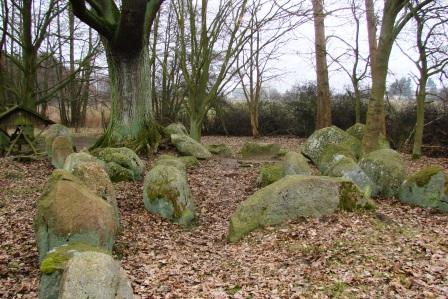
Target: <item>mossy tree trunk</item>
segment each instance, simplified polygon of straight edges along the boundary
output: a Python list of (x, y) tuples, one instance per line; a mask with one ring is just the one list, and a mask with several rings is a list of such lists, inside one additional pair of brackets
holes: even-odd
[(371, 62), (372, 85), (366, 120), (366, 131), (363, 138), (363, 148), (366, 153), (380, 149), (380, 144), (381, 136), (386, 134), (385, 111), (384, 99), (386, 88), (386, 83), (389, 60), (393, 44), (396, 38), (402, 29), (417, 11), (421, 10), (425, 6), (432, 2), (431, 0), (420, 1), (417, 5), (397, 19), (398, 16), (410, 2), (403, 0), (385, 0), (381, 24), (380, 35), (377, 42), (376, 31), (376, 21), (373, 0), (365, 0), (365, 4), (367, 17), (367, 24)]
[(148, 49), (150, 30), (163, 0), (123, 0), (119, 10), (114, 0), (102, 0), (87, 4), (85, 0), (70, 0), (75, 15), (101, 35), (107, 58), (110, 80), (112, 100), (112, 108), (110, 121), (105, 133), (93, 147), (122, 146), (127, 146), (136, 150), (140, 150), (148, 144), (157, 144), (158, 134), (152, 114), (150, 68), (150, 62)]

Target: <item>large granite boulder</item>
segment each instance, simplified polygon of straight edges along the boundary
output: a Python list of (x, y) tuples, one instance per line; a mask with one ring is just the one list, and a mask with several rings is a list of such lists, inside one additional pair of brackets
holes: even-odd
[(184, 156), (193, 156), (199, 159), (206, 159), (211, 157), (212, 155), (207, 148), (187, 135), (183, 134), (171, 134), (171, 141), (175, 146), (179, 153)]
[[(345, 131), (349, 134), (355, 137), (360, 141), (362, 142), (363, 137), (365, 132), (366, 126), (365, 124), (357, 123)], [(379, 144), (379, 149), (389, 149), (390, 147), (389, 141), (387, 139), (383, 134), (380, 135)]]
[(54, 167), (58, 169), (62, 169), (64, 166), (65, 161), (68, 156), (74, 152), (74, 148), (72, 143), (69, 138), (68, 138), (64, 136), (57, 136), (54, 140), (52, 145), (51, 156), (51, 162)]
[(302, 154), (295, 152), (287, 152), (283, 157), (281, 162), (278, 162), (274, 164), (270, 164), (262, 166), (260, 173), (257, 179), (257, 185), (260, 187), (264, 187), (273, 183), (279, 180), (283, 177), (287, 175), (311, 175), (312, 173), (311, 169), (308, 164), (307, 160)]
[(289, 175), (311, 175), (312, 173), (311, 168), (309, 167), (307, 159), (300, 153), (299, 153), (292, 151), (288, 152), (284, 155), (282, 163), (283, 173), (284, 176)]
[(348, 179), (354, 182), (366, 197), (377, 196), (378, 188), (375, 184), (365, 173), (353, 159), (342, 155), (336, 155), (333, 160), (330, 167), (326, 168), (322, 175), (333, 177), (341, 177), (345, 179)]
[(40, 260), (51, 250), (54, 248), (70, 242), (82, 242), (111, 251), (119, 225), (114, 207), (103, 199), (94, 193), (79, 179), (75, 176), (63, 170), (56, 170), (52, 174), (42, 195), (38, 200), (37, 211), (34, 221), (35, 230)]
[(170, 136), (173, 134), (189, 135), (188, 134), (188, 132), (184, 125), (181, 123), (173, 123), (164, 128), (164, 131), (165, 135)]
[(45, 140), (45, 148), (47, 153), (50, 158), (52, 157), (52, 146), (55, 138), (59, 136), (62, 136), (67, 138), (73, 145), (73, 139), (70, 130), (66, 127), (60, 124), (54, 124), (50, 126), (49, 126), (42, 134)]
[(345, 131), (334, 126), (330, 126), (316, 131), (302, 144), (302, 153), (306, 156), (310, 158), (316, 165), (319, 165), (320, 160), (326, 148), (331, 144), (337, 144), (343, 147), (350, 148), (353, 154), (358, 159), (362, 154), (362, 146), (360, 141), (356, 138), (346, 132)]
[(431, 208), (438, 211), (448, 213), (448, 176), (443, 172), (443, 168), (439, 166), (431, 166), (423, 169), (406, 179), (403, 183), (400, 190), (399, 197), (401, 202), (426, 208)]
[(74, 243), (65, 245), (57, 248), (48, 254), (42, 262), (40, 268), (42, 273), (39, 291), (39, 298), (43, 299), (76, 298), (93, 298), (116, 299), (133, 298), (133, 291), (125, 272), (115, 260), (106, 251), (81, 243)]
[(167, 165), (157, 165), (148, 172), (144, 181), (144, 192), (143, 196), (145, 208), (150, 212), (160, 215), (162, 217), (183, 225), (190, 225), (196, 216), (193, 199), (186, 177), (186, 173), (173, 166)]
[(90, 190), (98, 196), (103, 199), (113, 207), (116, 217), (119, 222), (120, 218), (119, 211), (116, 199), (116, 195), (114, 187), (107, 173), (104, 169), (102, 163), (92, 162), (83, 162), (75, 165), (73, 169), (72, 174), (81, 180), (87, 187)]
[(210, 144), (206, 146), (208, 147), (207, 148), (212, 154), (223, 157), (232, 157), (233, 155), (231, 148), (224, 144)]
[(399, 153), (390, 149), (383, 149), (381, 150), (374, 151), (364, 156), (359, 163), (360, 168), (362, 169), (378, 188), (378, 194), (386, 197), (398, 195), (401, 185), (405, 178), (405, 167)]
[(73, 169), (77, 166), (83, 163), (88, 162), (92, 162), (99, 163), (105, 170), (105, 163), (97, 158), (86, 152), (80, 152), (78, 153), (73, 153), (68, 156), (65, 161), (63, 169), (69, 172), (73, 172)]
[(302, 217), (318, 217), (333, 213), (339, 209), (351, 211), (358, 208), (365, 208), (370, 207), (370, 204), (353, 182), (339, 178), (333, 178), (321, 176), (310, 176), (290, 175), (258, 191), (241, 203), (231, 217), (229, 232), (229, 240), (232, 242), (236, 241), (257, 228), (267, 226), (279, 224), (285, 221), (298, 219)]
[(330, 145), (326, 146), (319, 159), (317, 163), (317, 165), (322, 173), (325, 173), (327, 169), (332, 167), (335, 162), (336, 157), (341, 155), (351, 159), (355, 161), (357, 161), (356, 156), (353, 152), (351, 148), (343, 144), (328, 144)]
[(135, 152), (130, 149), (125, 147), (119, 148), (106, 148), (94, 150), (92, 153), (95, 156), (106, 163), (106, 170), (110, 177), (113, 182), (125, 181), (129, 181), (131, 180), (136, 181), (140, 180), (143, 174), (144, 168), (144, 163), (138, 156)]
[(275, 158), (279, 155), (281, 148), (280, 144), (262, 143), (246, 142), (240, 151), (240, 154), (243, 159), (270, 159)]
[(257, 178), (257, 186), (260, 187), (264, 187), (269, 185), (279, 180), (284, 176), (283, 169), (283, 165), (280, 163), (277, 163), (273, 164), (263, 165), (261, 168), (259, 176)]
[(187, 170), (186, 164), (180, 159), (174, 156), (168, 155), (161, 155), (156, 161), (154, 165), (155, 166), (161, 165), (168, 166), (172, 166), (176, 168), (180, 171), (184, 173), (186, 173), (186, 168)]

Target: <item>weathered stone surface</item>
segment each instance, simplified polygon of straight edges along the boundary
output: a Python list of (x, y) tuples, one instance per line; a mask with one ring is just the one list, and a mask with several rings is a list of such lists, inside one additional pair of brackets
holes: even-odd
[(390, 149), (384, 149), (380, 150), (374, 151), (363, 157), (359, 164), (361, 168), (374, 183), (378, 188), (378, 194), (384, 196), (397, 196), (399, 192), (402, 183), (405, 177), (405, 167), (399, 153)]
[(217, 155), (223, 157), (232, 157), (233, 155), (231, 148), (224, 144), (210, 144), (208, 145), (207, 146), (208, 149), (212, 154)]
[(106, 167), (105, 166), (104, 162), (86, 152), (80, 152), (78, 153), (73, 153), (68, 156), (65, 161), (63, 169), (67, 171), (72, 173), (74, 168), (78, 165), (87, 162), (95, 162), (100, 164), (104, 168)]
[(151, 169), (146, 175), (144, 183), (144, 203), (145, 207), (149, 212), (157, 214), (162, 217), (178, 223), (182, 225), (189, 225), (195, 218), (195, 208), (192, 195), (186, 178), (186, 174), (175, 167), (167, 165), (158, 165)]
[(116, 195), (115, 190), (111, 181), (107, 173), (104, 169), (102, 164), (95, 162), (86, 162), (82, 163), (79, 163), (74, 166), (72, 174), (77, 177), (93, 192), (112, 206), (118, 222), (120, 222), (119, 210), (116, 199)]
[(133, 294), (132, 287), (126, 275), (125, 271), (121, 268), (120, 264), (113, 259), (110, 255), (93, 251), (88, 251), (74, 255), (68, 262), (62, 277), (59, 295), (59, 299), (73, 299), (84, 298), (107, 299), (133, 299)]
[(284, 176), (289, 175), (311, 175), (312, 173), (311, 169), (308, 164), (307, 160), (302, 154), (295, 152), (290, 151), (286, 153), (283, 158), (282, 164), (283, 170), (283, 174)]
[(42, 134), (45, 139), (45, 144), (46, 152), (51, 159), (52, 155), (52, 146), (55, 138), (59, 136), (62, 136), (68, 138), (73, 145), (73, 141), (72, 136), (69, 129), (66, 127), (62, 125), (58, 124), (54, 124), (50, 126), (49, 126)]
[(375, 196), (377, 195), (378, 189), (374, 182), (370, 179), (353, 159), (339, 154), (334, 157), (334, 159), (331, 164), (322, 174), (326, 176), (337, 177), (341, 177), (353, 181), (358, 187), (361, 191), (366, 197)]
[(310, 176), (290, 175), (258, 191), (241, 203), (231, 217), (229, 232), (229, 239), (231, 242), (236, 241), (255, 229), (261, 227), (279, 224), (285, 221), (297, 219), (301, 217), (318, 217), (332, 213), (339, 209), (351, 211), (357, 208), (370, 207), (366, 198), (362, 195), (357, 187), (350, 181), (339, 178), (333, 178), (321, 176)]
[(283, 177), (287, 175), (311, 175), (312, 172), (305, 157), (299, 153), (295, 152), (287, 152), (283, 157), (282, 161), (277, 163), (262, 166), (260, 173), (257, 179), (257, 185), (260, 187), (264, 187), (273, 183), (279, 180)]
[(188, 156), (193, 156), (199, 159), (206, 159), (212, 156), (208, 149), (204, 146), (190, 137), (186, 135), (182, 134), (171, 134), (171, 141), (176, 147), (178, 151), (181, 155)]
[(271, 164), (262, 166), (261, 169), (260, 173), (257, 179), (257, 185), (260, 187), (264, 187), (269, 185), (279, 180), (284, 176), (283, 171), (283, 167), (281, 163), (274, 163), (276, 164)]
[(337, 156), (338, 156), (342, 155), (355, 161), (356, 161), (356, 157), (351, 148), (343, 144), (328, 144), (330, 145), (326, 146), (322, 154), (317, 163), (319, 163), (317, 165), (322, 173), (326, 173), (327, 169), (332, 167), (335, 162), (336, 155)]
[[(365, 124), (357, 123), (353, 125), (353, 126), (346, 130), (346, 132), (355, 137), (360, 141), (362, 142), (363, 136), (364, 138), (365, 128)], [(385, 136), (381, 134), (380, 139), (380, 145), (379, 149), (388, 149), (391, 147), (390, 146), (389, 142)]]
[(168, 155), (161, 155), (157, 160), (154, 165), (156, 166), (161, 165), (168, 166), (172, 166), (176, 168), (180, 171), (184, 173), (186, 173), (186, 170), (187, 168), (184, 162), (178, 158), (174, 156)]
[(65, 269), (68, 262), (74, 255), (82, 252), (91, 251), (99, 252), (107, 254), (108, 252), (102, 249), (82, 243), (71, 243), (69, 244), (65, 244), (50, 251), (45, 257), (40, 264), (41, 276), (39, 290), (39, 298), (51, 299), (55, 299), (59, 298), (59, 291), (62, 274)]
[(248, 142), (241, 148), (240, 153), (243, 159), (268, 159), (272, 158), (277, 157), (281, 149), (280, 144), (260, 143)]
[(164, 131), (165, 135), (169, 136), (173, 134), (179, 134), (188, 135), (188, 132), (184, 125), (181, 123), (173, 123), (164, 128)]
[(182, 161), (185, 165), (187, 169), (198, 165), (199, 163), (198, 159), (196, 157), (192, 156), (182, 156), (177, 158)]
[(356, 138), (344, 131), (334, 126), (324, 128), (316, 131), (303, 143), (302, 148), (302, 153), (306, 156), (310, 158), (318, 166), (322, 155), (327, 147), (331, 144), (337, 144), (348, 148), (352, 150), (353, 154), (356, 158), (360, 157), (362, 154), (362, 146), (360, 141)]
[(51, 158), (51, 162), (54, 167), (58, 169), (62, 169), (64, 166), (65, 161), (68, 156), (74, 152), (73, 148), (73, 144), (71, 142), (67, 137), (63, 136), (58, 136), (54, 139), (51, 152), (52, 154)]
[(137, 154), (129, 148), (122, 147), (120, 148), (109, 148), (99, 149), (92, 152), (93, 155), (107, 163), (106, 164), (106, 170), (110, 177), (113, 182), (117, 182), (121, 181), (132, 180), (136, 181), (141, 179), (144, 169), (144, 165), (143, 161), (139, 158)]
[(56, 170), (52, 174), (42, 195), (39, 199), (37, 209), (37, 213), (34, 222), (40, 261), (51, 249), (70, 242), (81, 242), (105, 249), (111, 251), (114, 239), (119, 226), (114, 209), (111, 205), (88, 189), (77, 177), (63, 170)]
[(400, 190), (399, 197), (401, 202), (426, 208), (431, 208), (438, 211), (448, 213), (448, 176), (444, 174), (442, 166), (431, 166), (423, 169), (406, 179), (403, 183)]

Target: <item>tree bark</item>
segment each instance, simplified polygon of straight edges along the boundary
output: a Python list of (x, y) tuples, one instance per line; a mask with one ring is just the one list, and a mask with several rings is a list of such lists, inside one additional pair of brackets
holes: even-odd
[(199, 142), (200, 142), (201, 138), (202, 125), (203, 121), (203, 117), (197, 114), (191, 114), (190, 117), (190, 137)]
[(252, 135), (254, 138), (258, 138), (260, 137), (259, 126), (259, 119), (258, 121), (259, 116), (258, 103), (255, 105), (250, 105), (250, 119), (251, 123)]
[(131, 56), (114, 53), (107, 41), (102, 43), (105, 45), (109, 72), (112, 101), (112, 108), (110, 121), (107, 129), (103, 137), (97, 142), (96, 146), (125, 145), (132, 147), (135, 145), (149, 142), (144, 138), (148, 138), (147, 126), (151, 120), (151, 88), (149, 60), (149, 54), (146, 47), (139, 52)]
[(417, 103), (416, 120), (414, 140), (413, 149), (412, 153), (413, 159), (419, 159), (422, 154), (421, 149), (423, 140), (424, 122), (425, 104), (426, 92), (427, 76), (422, 76), (419, 81), (419, 88), (417, 96)]
[(317, 102), (316, 121), (315, 130), (331, 126), (331, 114), (330, 97), (328, 73), (328, 68), (326, 58), (326, 44), (325, 31), (323, 7), (322, 0), (313, 0), (314, 23), (315, 33), (316, 70), (317, 78)]

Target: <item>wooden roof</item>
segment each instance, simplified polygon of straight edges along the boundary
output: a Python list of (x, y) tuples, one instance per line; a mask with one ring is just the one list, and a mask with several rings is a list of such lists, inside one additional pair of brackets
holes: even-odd
[(55, 124), (52, 120), (48, 119), (33, 111), (24, 107), (17, 105), (6, 111), (0, 115), (0, 127), (5, 129), (18, 127), (16, 126), (26, 124), (31, 124), (35, 126), (45, 126)]

